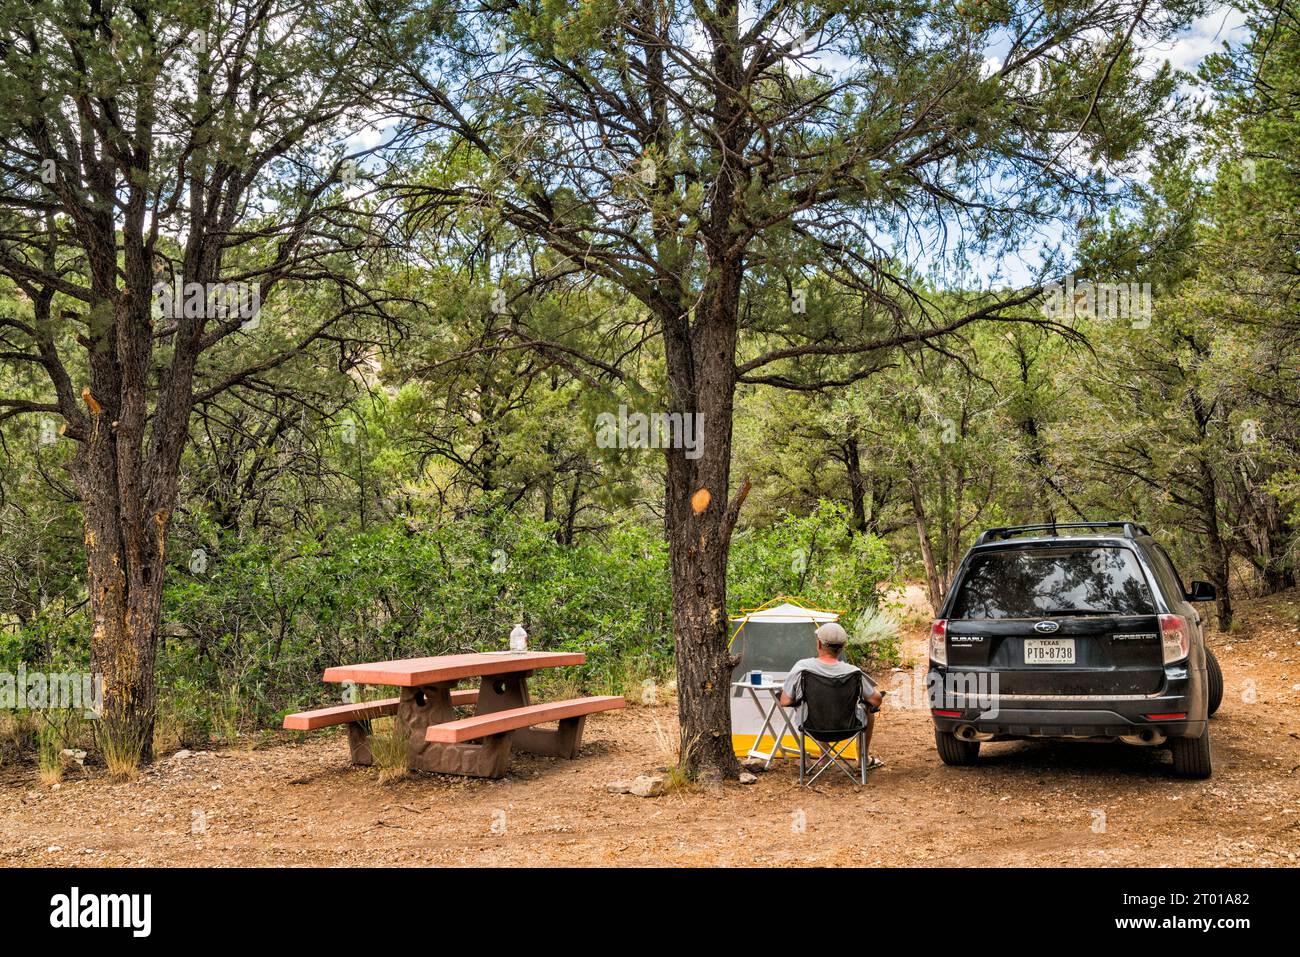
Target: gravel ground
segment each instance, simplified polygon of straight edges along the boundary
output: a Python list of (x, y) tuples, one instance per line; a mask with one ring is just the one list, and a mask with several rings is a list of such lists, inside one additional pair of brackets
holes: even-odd
[[(108, 783), (97, 769), (76, 772), (55, 788), (40, 786), (31, 764), (0, 767), (0, 863), (12, 866), (91, 865), (643, 865), (1131, 865), (1294, 866), (1300, 853), (1300, 592), (1242, 604), (1240, 632), (1211, 638), (1226, 675), (1225, 703), (1212, 723), (1215, 774), (1208, 782), (1175, 779), (1167, 752), (1112, 744), (1011, 742), (985, 745), (980, 766), (948, 769), (936, 758), (927, 711), (885, 705), (873, 750), (887, 762), (860, 790), (841, 775), (810, 791), (797, 787), (797, 768), (779, 763), (753, 783), (680, 790), (652, 799), (608, 792), (606, 785), (666, 765), (677, 734), (673, 701), (589, 718), (582, 756), (573, 762), (516, 754), (509, 777), (493, 782), (422, 774), (382, 784), (375, 770), (348, 767), (342, 730), (279, 738), (266, 746), (164, 757), (129, 784)], [(912, 626), (904, 644), (911, 656), (923, 655), (923, 632)], [(876, 677), (887, 687), (913, 679), (905, 670)]]

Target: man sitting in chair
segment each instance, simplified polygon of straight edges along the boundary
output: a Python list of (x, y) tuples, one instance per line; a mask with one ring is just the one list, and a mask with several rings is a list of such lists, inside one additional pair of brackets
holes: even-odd
[(808, 728), (809, 736), (817, 740), (825, 736), (814, 733), (809, 725), (809, 704), (805, 695), (805, 675), (818, 676), (809, 684), (821, 687), (830, 681), (842, 686), (848, 675), (857, 675), (856, 701), (856, 721), (850, 718), (848, 723), (862, 729), (853, 736), (860, 736), (860, 769), (864, 778), (866, 771), (883, 765), (879, 758), (871, 756), (868, 749), (874, 726), (874, 717), (884, 699), (870, 678), (857, 667), (839, 659), (847, 642), (847, 634), (840, 624), (832, 622), (824, 624), (816, 630), (817, 656), (797, 661), (785, 680), (780, 697), (782, 707), (800, 706), (795, 723), (801, 728)]

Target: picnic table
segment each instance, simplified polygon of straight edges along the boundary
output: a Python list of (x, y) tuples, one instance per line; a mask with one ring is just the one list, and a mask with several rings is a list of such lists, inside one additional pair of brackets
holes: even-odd
[[(304, 731), (346, 723), (352, 763), (372, 765), (369, 719), (392, 714), (407, 741), (410, 767), (427, 771), (498, 779), (506, 773), (512, 747), (538, 754), (576, 758), (587, 714), (622, 708), (626, 704), (622, 696), (596, 696), (533, 704), (530, 700), (526, 681), (536, 669), (584, 664), (584, 653), (530, 651), (467, 653), (331, 667), (324, 672), (323, 681), (398, 686), (400, 697), (331, 707), (285, 716), (284, 728)], [(457, 719), (454, 707), (474, 706), (473, 716)], [(465, 679), (478, 679), (478, 688), (457, 690), (454, 686)], [(535, 727), (548, 722), (559, 722), (556, 728)]]

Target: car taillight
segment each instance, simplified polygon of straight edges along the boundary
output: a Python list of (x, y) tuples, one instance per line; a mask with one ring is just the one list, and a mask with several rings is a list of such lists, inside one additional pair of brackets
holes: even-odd
[(947, 665), (946, 644), (946, 619), (937, 619), (932, 622), (930, 633), (929, 658), (939, 664)]
[(1160, 616), (1160, 622), (1162, 638), (1163, 658), (1165, 664), (1180, 661), (1188, 656), (1190, 647), (1190, 629), (1187, 621), (1183, 616), (1167, 614)]

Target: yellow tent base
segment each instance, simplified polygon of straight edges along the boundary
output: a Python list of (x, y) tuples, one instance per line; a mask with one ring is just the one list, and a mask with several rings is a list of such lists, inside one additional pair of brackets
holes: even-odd
[[(742, 759), (748, 756), (750, 751), (756, 749), (767, 754), (772, 750), (774, 739), (772, 735), (763, 735), (760, 739), (753, 735), (732, 734), (733, 752)], [(790, 735), (783, 735), (782, 745), (796, 753), (784, 755), (789, 759), (797, 762), (798, 740)], [(843, 751), (844, 756), (856, 760), (857, 756), (856, 740)], [(815, 756), (821, 753), (815, 741), (807, 738), (808, 753)]]

